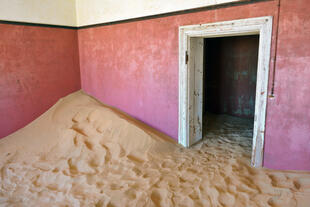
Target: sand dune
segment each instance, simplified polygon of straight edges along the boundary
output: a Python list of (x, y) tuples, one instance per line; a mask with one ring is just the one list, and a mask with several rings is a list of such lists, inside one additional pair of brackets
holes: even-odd
[[(237, 133), (224, 116), (218, 121), (224, 126), (219, 130), (225, 134), (210, 130), (207, 135), (208, 138), (189, 149), (185, 149), (177, 144), (168, 137), (116, 110), (105, 106), (82, 92), (76, 92), (62, 99), (43, 115), (26, 127), (0, 141), (0, 206), (94, 206), (98, 207), (135, 206), (177, 206), (248, 207), (252, 206), (273, 207), (310, 207), (310, 173), (302, 172), (285, 172), (251, 168), (249, 165), (251, 140), (249, 138), (250, 130)], [(233, 122), (242, 128), (244, 124), (242, 120), (237, 119)]]

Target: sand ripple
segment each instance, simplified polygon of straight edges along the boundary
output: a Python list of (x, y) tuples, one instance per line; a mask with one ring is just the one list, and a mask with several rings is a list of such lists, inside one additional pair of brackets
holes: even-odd
[[(310, 173), (273, 171), (264, 169), (255, 169), (249, 166), (251, 139), (251, 130), (241, 130), (248, 124), (236, 118), (232, 125), (225, 116), (214, 122), (210, 123), (208, 132), (204, 141), (189, 149), (184, 149), (172, 141), (168, 137), (116, 110), (105, 106), (81, 92), (77, 92), (61, 100), (53, 107), (33, 123), (0, 141), (0, 206), (85, 206), (108, 207), (141, 206), (160, 207), (173, 206), (248, 207), (252, 206), (273, 207), (310, 207)], [(215, 130), (217, 124), (223, 125), (220, 129)]]

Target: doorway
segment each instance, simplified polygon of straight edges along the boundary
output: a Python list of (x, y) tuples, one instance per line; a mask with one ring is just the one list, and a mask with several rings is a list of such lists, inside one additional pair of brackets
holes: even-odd
[(230, 138), (229, 142), (235, 141), (248, 150), (251, 150), (254, 121), (257, 74), (259, 35), (250, 35), (246, 36), (236, 36), (228, 37), (204, 38), (204, 54), (203, 65), (204, 63), (203, 84), (203, 137), (207, 138), (216, 136), (221, 137)]
[[(222, 38), (222, 41), (228, 41), (223, 38), (233, 38), (249, 36), (259, 39), (258, 48), (258, 54), (256, 78), (255, 84), (255, 98), (253, 103), (247, 102), (248, 105), (254, 106), (254, 109), (249, 107), (244, 107), (238, 111), (237, 105), (231, 104), (230, 106), (226, 105), (226, 110), (223, 103), (222, 110), (230, 111), (234, 113), (243, 115), (245, 114), (252, 115), (254, 126), (252, 132), (253, 136), (252, 143), (252, 153), (251, 164), (256, 167), (262, 166), (265, 125), (266, 106), (267, 98), (268, 75), (269, 69), (272, 22), (272, 17), (261, 17), (254, 18), (198, 25), (183, 26), (179, 28), (179, 133), (178, 137), (179, 143), (186, 147), (188, 147), (202, 139), (203, 135), (204, 116), (203, 115), (206, 109), (211, 110), (207, 100), (204, 108), (203, 99), (209, 96), (212, 97), (212, 92), (205, 94), (204, 89), (208, 92), (210, 88), (204, 88), (204, 77), (208, 78), (204, 70), (204, 58), (206, 53), (204, 45), (207, 40), (211, 38)], [(246, 74), (240, 71), (235, 73), (232, 77), (237, 79)], [(246, 102), (239, 97), (241, 105)], [(234, 103), (234, 98), (232, 98), (231, 103)]]

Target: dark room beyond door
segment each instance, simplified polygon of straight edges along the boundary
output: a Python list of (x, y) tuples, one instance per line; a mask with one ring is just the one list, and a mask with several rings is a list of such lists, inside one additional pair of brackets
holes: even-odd
[(249, 151), (251, 146), (254, 120), (257, 71), (259, 35), (250, 35), (248, 36), (225, 37), (215, 38), (208, 38), (204, 39), (204, 78), (203, 82), (204, 86), (203, 112), (204, 116), (204, 134), (208, 135), (209, 131), (215, 131), (221, 136), (230, 137), (231, 134), (224, 133), (233, 133), (238, 134), (242, 137), (247, 137), (248, 139), (243, 141), (249, 143)]

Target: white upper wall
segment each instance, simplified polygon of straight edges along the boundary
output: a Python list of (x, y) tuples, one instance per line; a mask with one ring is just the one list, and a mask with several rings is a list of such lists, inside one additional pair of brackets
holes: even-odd
[(22, 22), (35, 23), (50, 24), (54, 25), (75, 26), (77, 25), (76, 8), (76, 4), (75, 0), (0, 0), (0, 20), (15, 21)]
[(76, 0), (77, 18), (77, 22), (78, 26), (83, 26), (93, 24), (103, 23), (134, 18), (165, 13), (189, 9), (232, 2), (236, 2), (241, 0)]
[(94, 24), (111, 22), (116, 21), (165, 13), (214, 5), (232, 2), (242, 1), (240, 0), (0, 0), (0, 20), (47, 24), (69, 26), (82, 26)]

